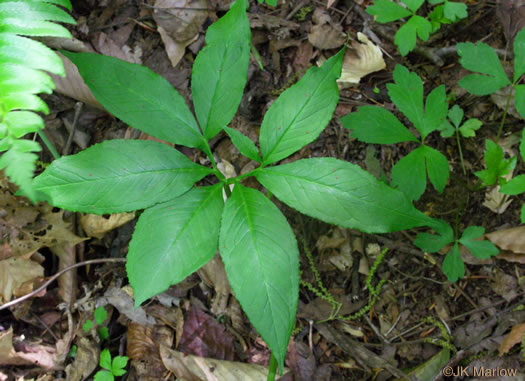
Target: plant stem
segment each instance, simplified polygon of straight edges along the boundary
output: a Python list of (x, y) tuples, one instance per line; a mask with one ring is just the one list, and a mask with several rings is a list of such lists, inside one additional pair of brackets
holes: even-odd
[(460, 129), (456, 128), (456, 138), (458, 146), (458, 148), (460, 156), (460, 160), (464, 175), (466, 175), (466, 169), (464, 163), (463, 155), (462, 153), (462, 149), (459, 136), (459, 130)]
[(39, 130), (38, 133), (39, 136), (46, 146), (51, 153), (55, 160), (59, 159), (60, 158), (60, 154), (58, 153), (53, 145), (46, 136), (43, 131)]
[(510, 104), (511, 98), (512, 100), (512, 95), (514, 91), (514, 86), (512, 86), (512, 89), (511, 89), (507, 98), (506, 104), (505, 107), (504, 112), (500, 125), (496, 139), (496, 142), (499, 142), (499, 139), (501, 135), (503, 127)]
[(271, 354), (269, 367), (269, 371), (267, 379), (267, 381), (274, 381), (275, 379), (277, 363), (276, 359), (273, 353), (273, 351)]

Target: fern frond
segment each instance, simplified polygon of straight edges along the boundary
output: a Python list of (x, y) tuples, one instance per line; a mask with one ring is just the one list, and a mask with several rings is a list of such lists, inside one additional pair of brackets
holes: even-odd
[(54, 83), (44, 71), (63, 76), (65, 71), (61, 60), (54, 52), (43, 44), (27, 37), (48, 36), (70, 38), (71, 35), (68, 30), (55, 22), (75, 24), (74, 19), (58, 5), (70, 11), (72, 11), (70, 0), (0, 0), (0, 152), (4, 152), (0, 158), (0, 170), (4, 169), (7, 176), (19, 187), (21, 192), (33, 201), (37, 201), (37, 195), (32, 186), (32, 180), (38, 156), (34, 153), (41, 150), (39, 143), (22, 139), (24, 135), (41, 130), (44, 126), (43, 120), (36, 112), (49, 113), (48, 106), (36, 95), (42, 93), (51, 93), (55, 87)]

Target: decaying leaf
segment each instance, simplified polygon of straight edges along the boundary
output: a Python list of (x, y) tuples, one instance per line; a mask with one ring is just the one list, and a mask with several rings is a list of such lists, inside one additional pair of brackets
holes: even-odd
[(513, 42), (512, 41), (517, 32), (525, 25), (525, 0), (498, 0), (496, 11), (498, 17), (503, 27), (505, 36), (509, 44)]
[(102, 239), (105, 234), (106, 233), (121, 226), (130, 221), (135, 217), (135, 212), (130, 212), (128, 213), (123, 213), (113, 214), (106, 218), (104, 216), (91, 214), (86, 214), (81, 216), (80, 221), (81, 225), (85, 232), (87, 236), (92, 237), (99, 239)]
[(44, 276), (44, 268), (34, 261), (29, 258), (31, 255), (27, 256), (19, 257), (13, 257), (0, 261), (0, 304), (10, 301), (12, 297), (23, 284), (36, 278)]
[(16, 351), (13, 345), (13, 330), (11, 326), (7, 331), (0, 332), (0, 365), (5, 366), (13, 365), (18, 366), (36, 365), (46, 369), (54, 369), (57, 365), (54, 356), (55, 349), (54, 348), (41, 345), (31, 344), (26, 342), (23, 346), (23, 351)]
[(497, 231), (491, 233), (485, 234), (485, 238), (492, 242), (502, 250), (509, 251), (520, 254), (525, 254), (525, 225), (516, 227)]
[(182, 379), (196, 381), (221, 381), (225, 380), (232, 381), (264, 381), (267, 379), (268, 369), (259, 365), (205, 358), (191, 355), (187, 355), (181, 352), (175, 351), (163, 345), (160, 348), (161, 357), (166, 368), (173, 372), (178, 379)]
[(215, 290), (215, 295), (212, 302), (211, 311), (216, 316), (221, 315), (226, 313), (228, 305), (228, 300), (232, 291), (226, 275), (224, 265), (219, 255), (217, 253), (208, 263), (198, 270), (198, 274), (203, 281), (209, 286)]
[(383, 70), (386, 66), (381, 50), (369, 40), (367, 36), (362, 33), (358, 32), (357, 37), (360, 42), (352, 41), (353, 50), (349, 49), (346, 51), (343, 63), (341, 76), (337, 81), (341, 89), (342, 88), (346, 88), (359, 83), (361, 78), (373, 72)]
[(525, 323), (514, 325), (510, 333), (505, 336), (499, 348), (499, 356), (503, 356), (504, 354), (508, 353), (511, 348), (516, 344), (521, 342), (525, 333)]
[(87, 379), (93, 372), (97, 368), (100, 350), (95, 342), (85, 337), (82, 337), (76, 341), (77, 349), (74, 361), (66, 367), (65, 371), (67, 376), (67, 380), (74, 381), (81, 381)]
[(329, 14), (323, 8), (317, 8), (314, 12), (312, 19), (315, 25), (312, 26), (310, 33), (308, 33), (308, 41), (315, 47), (319, 49), (335, 49), (341, 47), (346, 40), (346, 36), (342, 29), (341, 25), (333, 23)]
[(523, 119), (521, 115), (517, 111), (515, 105), (515, 98), (513, 93), (510, 103), (507, 102), (509, 96), (509, 92), (515, 89), (511, 86), (506, 86), (494, 92), (490, 95), (491, 100), (502, 110), (507, 110), (508, 114), (509, 114), (518, 119)]

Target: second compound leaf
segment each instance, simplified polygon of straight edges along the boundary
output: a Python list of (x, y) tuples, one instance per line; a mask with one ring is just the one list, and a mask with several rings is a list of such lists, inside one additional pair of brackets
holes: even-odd
[(455, 282), (459, 279), (464, 277), (465, 272), (465, 268), (463, 260), (462, 260), (459, 248), (459, 244), (456, 242), (453, 247), (451, 251), (447, 254), (443, 262), (443, 271), (447, 277), (450, 282)]
[(407, 195), (410, 200), (417, 200), (424, 192), (426, 188), (425, 152), (424, 146), (422, 146), (409, 153), (409, 154), (396, 163), (392, 170), (392, 185), (397, 187)]
[(443, 154), (436, 150), (432, 148), (427, 146), (423, 146), (426, 163), (427, 172), (430, 181), (438, 192), (442, 193), (449, 177), (450, 172), (448, 160)]

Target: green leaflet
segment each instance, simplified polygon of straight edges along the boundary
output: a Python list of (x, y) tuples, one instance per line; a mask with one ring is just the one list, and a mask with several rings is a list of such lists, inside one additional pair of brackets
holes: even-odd
[(443, 271), (447, 277), (450, 282), (455, 282), (459, 279), (464, 277), (465, 271), (465, 266), (461, 257), (459, 245), (456, 241), (453, 246), (452, 250), (447, 254), (443, 262)]
[(285, 158), (316, 139), (331, 119), (339, 98), (339, 94), (336, 79), (340, 76), (344, 51), (342, 49), (338, 54), (327, 60), (320, 68), (314, 67), (310, 68), (301, 80), (281, 94), (278, 99), (274, 102), (264, 117), (261, 128), (259, 141), (263, 159), (264, 166)]
[(369, 233), (384, 233), (433, 224), (432, 219), (417, 210), (403, 193), (386, 185), (356, 165), (331, 158), (302, 159), (289, 164), (266, 168), (256, 173), (257, 179), (280, 200), (304, 214), (347, 228), (354, 228)]
[(485, 231), (484, 227), (476, 226), (468, 226), (464, 231), (459, 241), (463, 245), (475, 256), (482, 259), (486, 259), (496, 255), (500, 252), (495, 245), (491, 242), (487, 240), (479, 240), (483, 235)]
[(157, 138), (173, 143), (206, 150), (207, 144), (193, 116), (184, 99), (170, 84), (167, 80), (144, 66), (133, 64), (111, 57), (90, 53), (72, 53), (63, 51), (62, 53), (75, 64), (86, 83), (98, 101), (110, 112), (129, 125)]
[(195, 112), (205, 137), (209, 140), (222, 130), (232, 119), (236, 112), (242, 97), (248, 74), (251, 35), (249, 22), (246, 12), (246, 0), (237, 0), (227, 14), (208, 28), (206, 35), (206, 45), (199, 53), (193, 66), (191, 83)]
[(445, 246), (450, 243), (454, 242), (454, 232), (449, 224), (442, 220), (436, 220), (436, 224), (433, 229), (439, 234), (437, 235), (426, 233), (419, 233), (414, 241), (415, 246), (416, 246), (427, 252), (432, 253), (436, 252), (440, 250)]
[(75, 155), (63, 157), (55, 161), (40, 175), (33, 180), (35, 189), (44, 193), (52, 205), (70, 210), (96, 214), (115, 213), (140, 209), (173, 199), (190, 189), (193, 184), (207, 175), (211, 170), (194, 163), (178, 151), (164, 144), (151, 141), (125, 140), (109, 140), (91, 147)]
[(366, 9), (366, 12), (370, 14), (375, 16), (375, 21), (382, 23), (386, 23), (395, 21), (405, 17), (411, 16), (412, 13), (410, 11), (398, 4), (388, 0), (376, 0), (373, 4)]
[(219, 248), (232, 289), (251, 322), (269, 346), (282, 369), (290, 335), (295, 323), (299, 286), (299, 253), (293, 231), (278, 208), (259, 191), (237, 184), (234, 189), (232, 195), (226, 202), (223, 214)]
[(382, 144), (392, 144), (409, 141), (417, 141), (417, 139), (391, 112), (381, 107), (375, 106), (361, 106), (356, 112), (352, 112), (343, 117), (341, 121), (345, 128), (352, 130), (351, 136), (359, 140), (367, 143)]
[(420, 16), (413, 15), (404, 25), (400, 27), (394, 38), (394, 43), (397, 45), (402, 56), (405, 56), (416, 47), (416, 37), (419, 37), (422, 41), (427, 41), (432, 31), (432, 24), (426, 19)]
[(194, 188), (179, 197), (164, 203), (156, 205), (146, 210), (139, 218), (129, 248), (126, 267), (129, 280), (134, 291), (135, 305), (139, 306), (143, 301), (165, 290), (170, 286), (180, 282), (204, 265), (214, 256), (217, 250), (220, 225), (224, 202), (222, 196), (222, 188), (220, 184), (210, 187)]
[(525, 72), (525, 28), (522, 28), (516, 35), (514, 39), (513, 47), (514, 57), (514, 73), (513, 80), (516, 84), (520, 78)]
[[(501, 186), (500, 192), (504, 194), (511, 195), (517, 195), (525, 192), (525, 175), (518, 175), (510, 180), (505, 184)], [(521, 142), (519, 147), (522, 160), (525, 162), (525, 129), (522, 129), (522, 135)], [(525, 204), (523, 204), (521, 211), (521, 222), (525, 224)]]
[(226, 132), (231, 139), (235, 147), (239, 150), (241, 154), (255, 161), (260, 162), (262, 161), (257, 148), (255, 144), (247, 137), (240, 132), (234, 129), (228, 127), (224, 127)]

